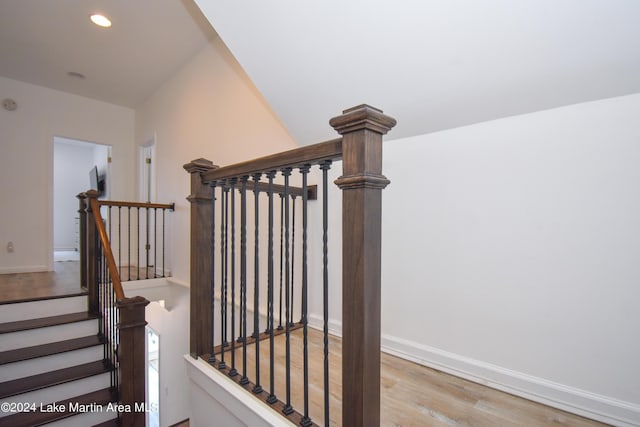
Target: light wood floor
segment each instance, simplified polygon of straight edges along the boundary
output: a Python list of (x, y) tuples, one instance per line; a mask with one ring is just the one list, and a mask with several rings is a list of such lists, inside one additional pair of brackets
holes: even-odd
[[(382, 425), (392, 427), (428, 426), (441, 427), (564, 426), (581, 427), (606, 425), (517, 397), (382, 353), (381, 373), (381, 411)], [(75, 294), (79, 292), (79, 262), (65, 261), (55, 263), (55, 271), (40, 273), (0, 274), (0, 303), (31, 298)], [(310, 329), (309, 351), (310, 359), (310, 415), (316, 424), (323, 425), (323, 357), (322, 336), (320, 332)], [(341, 340), (332, 336), (330, 342), (330, 418), (332, 426), (341, 425)], [(299, 410), (303, 409), (302, 384), (302, 330), (291, 333), (292, 377), (292, 405)], [(280, 400), (285, 400), (285, 336), (276, 337), (275, 392)], [(261, 386), (269, 391), (269, 342), (263, 340), (260, 344), (261, 362)], [(255, 346), (248, 345), (248, 378), (255, 380)], [(236, 368), (242, 370), (241, 347), (236, 352)], [(227, 351), (226, 361), (229, 365), (232, 359)]]
[[(482, 427), (513, 426), (564, 426), (581, 427), (606, 425), (502, 392), (383, 353), (381, 360), (381, 425), (386, 426), (402, 427), (417, 426), (451, 427), (474, 426)], [(309, 375), (310, 415), (315, 424), (324, 425), (323, 386), (323, 348), (321, 332), (309, 329), (310, 371)], [(330, 420), (332, 426), (341, 426), (341, 339), (330, 336)], [(303, 406), (302, 379), (302, 329), (291, 333), (291, 397), (293, 407), (301, 413)], [(275, 394), (281, 401), (286, 400), (285, 375), (285, 336), (281, 335), (275, 338)], [(261, 386), (269, 392), (269, 340), (260, 342)], [(247, 377), (255, 381), (255, 346), (249, 345), (247, 354)], [(242, 347), (236, 349), (236, 368), (242, 373)], [(227, 365), (231, 361), (228, 351), (225, 357)]]

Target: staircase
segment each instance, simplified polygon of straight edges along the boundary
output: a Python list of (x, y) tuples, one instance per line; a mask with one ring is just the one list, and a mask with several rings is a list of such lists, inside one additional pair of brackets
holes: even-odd
[(38, 426), (42, 425), (71, 427), (102, 426), (118, 426), (117, 415), (108, 405), (117, 401), (110, 388), (112, 368), (104, 359), (102, 341), (98, 334), (98, 316), (87, 312), (87, 295), (79, 295), (33, 300), (26, 302), (0, 303), (0, 404), (0, 427)]

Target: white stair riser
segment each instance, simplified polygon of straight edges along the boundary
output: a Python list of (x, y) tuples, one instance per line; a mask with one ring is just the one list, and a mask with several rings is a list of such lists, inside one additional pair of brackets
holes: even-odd
[(94, 346), (91, 347), (29, 360), (0, 365), (0, 382), (16, 379), (77, 365), (103, 359), (103, 346)]
[(1, 339), (0, 344), (0, 351), (10, 350), (34, 346), (59, 341), (98, 334), (98, 320), (94, 319), (85, 321), (28, 330), (4, 334), (0, 335)]
[(87, 311), (87, 296), (78, 296), (76, 297), (70, 297), (11, 304), (3, 304), (0, 308), (0, 323), (4, 323), (30, 319), (46, 317)]
[(46, 425), (48, 427), (84, 427), (96, 425), (117, 417), (117, 414), (113, 412), (108, 412), (105, 404), (104, 408), (104, 412), (91, 412), (83, 413), (60, 420)]
[[(102, 374), (42, 389), (7, 398), (2, 400), (3, 402), (16, 403), (26, 403), (35, 404), (38, 409), (41, 405), (44, 407), (50, 403), (56, 402), (102, 389), (110, 387), (110, 378), (109, 373)], [(8, 415), (10, 413), (0, 412), (0, 417)]]

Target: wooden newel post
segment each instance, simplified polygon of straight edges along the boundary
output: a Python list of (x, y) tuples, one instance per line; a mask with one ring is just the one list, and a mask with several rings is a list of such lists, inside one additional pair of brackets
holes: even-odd
[(217, 167), (211, 161), (201, 158), (184, 165), (184, 169), (191, 174), (191, 193), (186, 199), (191, 203), (190, 228), (190, 355), (195, 358), (204, 354), (211, 354), (213, 350), (211, 323), (211, 310), (212, 250), (211, 246), (212, 224), (212, 203), (213, 189), (202, 181), (202, 174)]
[(380, 363), (381, 315), (381, 192), (390, 183), (382, 173), (382, 138), (397, 122), (383, 112), (365, 104), (343, 111), (343, 115), (330, 119), (330, 125), (343, 136), (343, 175), (335, 182), (343, 191), (343, 222), (342, 226), (343, 240), (343, 308), (342, 421), (342, 425), (351, 427), (380, 426)]
[(79, 217), (78, 226), (79, 228), (78, 233), (79, 247), (78, 247), (80, 262), (80, 285), (82, 290), (87, 291), (87, 272), (86, 263), (87, 265), (86, 240), (87, 225), (86, 220), (86, 197), (85, 193), (81, 193), (76, 196), (79, 200), (78, 219)]
[(141, 296), (132, 297), (116, 301), (119, 317), (118, 327), (120, 339), (118, 349), (119, 372), (120, 378), (120, 402), (126, 409), (121, 414), (121, 425), (127, 427), (145, 426), (146, 413), (145, 409), (146, 395), (146, 370), (145, 363), (146, 359), (145, 346), (146, 336), (145, 327), (147, 323), (145, 319), (145, 308), (150, 302)]
[(98, 234), (91, 204), (91, 199), (98, 199), (99, 193), (94, 190), (90, 190), (85, 193), (86, 199), (86, 237), (85, 241), (86, 249), (86, 285), (88, 293), (88, 311), (91, 313), (99, 313), (98, 266), (97, 256), (98, 258), (97, 248)]

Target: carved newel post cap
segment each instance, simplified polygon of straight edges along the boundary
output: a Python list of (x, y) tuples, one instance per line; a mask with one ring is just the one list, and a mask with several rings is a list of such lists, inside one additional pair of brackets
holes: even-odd
[(382, 110), (365, 104), (363, 104), (344, 110), (342, 115), (333, 118), (328, 122), (338, 133), (343, 134), (363, 129), (371, 130), (384, 135), (396, 125), (397, 121), (393, 118), (384, 114)]
[(186, 171), (190, 173), (202, 173), (214, 169), (218, 168), (218, 166), (213, 164), (213, 162), (207, 159), (202, 158), (198, 158), (182, 166)]

